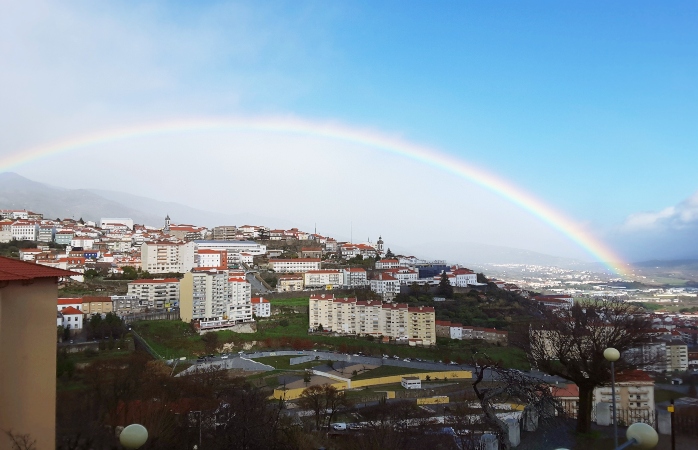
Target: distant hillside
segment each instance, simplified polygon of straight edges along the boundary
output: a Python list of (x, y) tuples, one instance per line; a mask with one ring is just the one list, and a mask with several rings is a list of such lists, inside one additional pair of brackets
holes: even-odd
[(241, 225), (245, 222), (260, 222), (271, 223), (284, 222), (256, 217), (246, 217), (203, 211), (173, 202), (163, 202), (144, 197), (118, 192), (93, 189), (65, 189), (30, 180), (15, 173), (0, 173), (0, 209), (28, 209), (35, 212), (43, 213), (46, 218), (71, 218), (98, 221), (103, 217), (125, 217), (132, 218), (134, 222), (154, 226), (164, 225), (164, 217), (169, 214), (174, 223), (188, 223), (211, 227), (218, 225)]
[[(425, 244), (418, 244), (411, 246), (411, 250), (403, 249), (397, 246), (391, 249), (397, 253), (409, 251), (427, 258), (445, 259), (452, 263), (460, 263), (475, 269), (486, 264), (523, 264), (549, 266), (581, 270), (604, 270), (600, 264), (586, 262), (568, 258), (559, 257), (522, 249), (471, 242), (451, 242), (432, 242)], [(441, 249), (438, 255), (433, 253), (435, 248)]]

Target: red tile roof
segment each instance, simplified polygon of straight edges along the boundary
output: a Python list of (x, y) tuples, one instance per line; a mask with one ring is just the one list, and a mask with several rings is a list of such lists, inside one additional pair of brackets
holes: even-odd
[(631, 370), (627, 371), (616, 373), (616, 382), (652, 382), (653, 380), (647, 373), (641, 370)]
[(0, 257), (0, 281), (11, 281), (28, 280), (40, 278), (52, 278), (67, 277), (78, 274), (74, 272), (64, 270), (22, 261), (5, 257)]
[(79, 310), (73, 307), (66, 307), (61, 310), (61, 313), (64, 315), (82, 315), (83, 313)]
[(579, 387), (575, 384), (569, 384), (563, 387), (559, 387), (555, 386), (551, 387), (553, 397), (559, 397), (566, 398), (564, 397), (575, 398), (579, 398)]
[(57, 305), (67, 305), (78, 304), (82, 304), (82, 299), (76, 298), (61, 298), (57, 299)]

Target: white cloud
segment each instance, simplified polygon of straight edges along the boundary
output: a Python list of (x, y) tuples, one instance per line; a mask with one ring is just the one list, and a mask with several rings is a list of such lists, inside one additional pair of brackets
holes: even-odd
[(630, 215), (623, 224), (624, 231), (661, 230), (681, 230), (698, 225), (698, 191), (691, 196), (677, 205), (667, 207), (657, 212), (643, 212)]

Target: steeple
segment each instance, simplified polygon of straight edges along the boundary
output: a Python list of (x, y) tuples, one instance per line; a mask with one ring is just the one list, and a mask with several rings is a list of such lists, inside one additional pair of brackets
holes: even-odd
[(169, 234), (170, 230), (170, 224), (171, 220), (168, 213), (165, 219), (165, 226), (163, 230), (163, 231), (165, 234)]
[(384, 249), (384, 243), (382, 239), (382, 236), (379, 236), (379, 240), (378, 238), (376, 249), (379, 254), (382, 254)]

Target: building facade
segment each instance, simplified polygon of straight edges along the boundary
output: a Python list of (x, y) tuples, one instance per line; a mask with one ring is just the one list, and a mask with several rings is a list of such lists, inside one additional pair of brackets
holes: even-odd
[(336, 298), (332, 295), (326, 294), (319, 294), (310, 296), (309, 305), (309, 328), (326, 330), (346, 334), (384, 336), (394, 339), (415, 340), (424, 345), (433, 345), (436, 341), (435, 318), (434, 307), (409, 307), (405, 304), (393, 304), (374, 301), (359, 301), (355, 298)]
[(270, 259), (269, 262), (272, 269), (278, 273), (304, 273), (308, 271), (321, 269), (321, 259), (317, 258), (297, 258), (293, 259)]
[(150, 273), (185, 273), (195, 267), (195, 244), (192, 242), (178, 242), (158, 241), (160, 242), (144, 243), (141, 247), (141, 260), (142, 268)]
[(304, 273), (304, 284), (306, 289), (320, 288), (331, 289), (335, 289), (344, 286), (344, 272), (336, 269), (325, 269), (323, 270), (310, 270)]
[(154, 279), (149, 279), (135, 280), (128, 283), (127, 295), (132, 296), (137, 298), (141, 307), (153, 309), (165, 309), (178, 307), (180, 294), (180, 280), (176, 278), (158, 278)]

